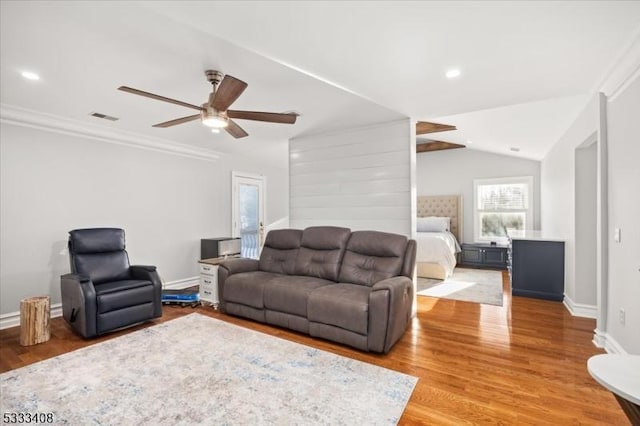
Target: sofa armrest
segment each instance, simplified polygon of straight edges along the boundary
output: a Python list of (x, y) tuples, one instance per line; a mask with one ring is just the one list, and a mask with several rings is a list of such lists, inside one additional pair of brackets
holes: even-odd
[(156, 266), (146, 265), (131, 265), (129, 270), (132, 278), (138, 280), (143, 280), (150, 281), (154, 288), (154, 301), (153, 305), (154, 313), (154, 317), (160, 317), (162, 314), (162, 281), (156, 269)]
[(411, 316), (411, 308), (413, 300), (413, 281), (406, 276), (397, 276), (380, 281), (373, 285), (369, 298), (369, 350), (387, 353), (402, 335), (408, 326)]
[(220, 269), (225, 269), (229, 275), (246, 272), (255, 271), (259, 270), (259, 261), (255, 259), (243, 258), (236, 258), (232, 259), (226, 260), (219, 264)]
[(224, 296), (225, 292), (225, 284), (228, 277), (232, 275), (246, 272), (259, 271), (259, 261), (254, 259), (242, 258), (233, 258), (222, 262), (219, 264), (218, 273), (218, 292), (219, 302), (218, 309), (225, 312), (225, 300)]
[(85, 338), (97, 335), (96, 323), (97, 311), (96, 295), (93, 283), (89, 277), (77, 274), (70, 273), (61, 276), (61, 295), (63, 312), (63, 316), (67, 323), (80, 334)]

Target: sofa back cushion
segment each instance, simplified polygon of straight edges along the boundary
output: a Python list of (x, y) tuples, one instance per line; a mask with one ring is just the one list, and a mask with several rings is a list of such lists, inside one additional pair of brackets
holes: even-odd
[(280, 230), (273, 230), (268, 233), (261, 254), (259, 262), (259, 268), (261, 271), (292, 275), (295, 273), (295, 264), (299, 249), (302, 237), (302, 231), (294, 229), (284, 229)]
[(402, 235), (373, 231), (354, 231), (349, 239), (339, 275), (339, 281), (349, 283), (372, 286), (379, 281), (396, 276), (401, 275), (408, 239)]
[(330, 280), (337, 281), (340, 268), (340, 264), (344, 255), (347, 242), (350, 238), (351, 232), (348, 228), (324, 226), (306, 228), (303, 232), (302, 237), (301, 246), (297, 257), (295, 271), (296, 275), (302, 275)]

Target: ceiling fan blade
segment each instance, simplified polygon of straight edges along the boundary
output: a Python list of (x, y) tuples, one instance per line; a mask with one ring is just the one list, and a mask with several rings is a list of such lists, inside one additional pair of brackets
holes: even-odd
[(125, 86), (119, 86), (118, 90), (138, 95), (147, 97), (165, 102), (166, 102), (202, 111), (203, 109), (202, 107), (194, 105), (184, 102), (162, 96), (129, 87)]
[(299, 114), (291, 113), (273, 113), (265, 112), (247, 111), (231, 110), (227, 110), (228, 117), (238, 119), (242, 119), (267, 122), (287, 124), (294, 124)]
[(234, 120), (229, 119), (228, 121), (228, 125), (225, 129), (226, 131), (236, 139), (241, 138), (248, 136), (248, 133), (233, 121)]
[(217, 111), (226, 111), (229, 106), (241, 95), (243, 91), (247, 88), (248, 84), (243, 81), (226, 74), (216, 91), (212, 105)]
[(153, 127), (164, 128), (173, 126), (196, 120), (200, 118), (201, 116), (200, 114), (196, 114), (194, 115), (188, 116), (168, 121), (156, 124), (151, 127)]

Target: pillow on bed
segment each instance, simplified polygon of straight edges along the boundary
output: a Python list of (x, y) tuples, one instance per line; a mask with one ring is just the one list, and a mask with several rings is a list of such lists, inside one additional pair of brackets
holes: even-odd
[(435, 217), (417, 217), (417, 232), (444, 232), (450, 230), (450, 217)]

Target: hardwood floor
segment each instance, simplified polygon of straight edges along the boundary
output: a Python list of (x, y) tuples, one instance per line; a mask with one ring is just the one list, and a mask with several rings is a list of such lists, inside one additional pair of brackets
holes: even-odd
[[(506, 273), (503, 273), (504, 303), (502, 307), (418, 296), (418, 313), (410, 328), (388, 355), (369, 354), (293, 332), (221, 314), (208, 307), (190, 308), (166, 306), (163, 317), (158, 323), (196, 312), (283, 338), (416, 376), (420, 378), (399, 424), (459, 425), (464, 424), (546, 424), (561, 425), (586, 424), (629, 425), (628, 421), (612, 394), (597, 384), (587, 372), (586, 364), (588, 357), (601, 352), (591, 342), (595, 320), (572, 317), (561, 303), (515, 297), (511, 299)], [(30, 347), (19, 346), (19, 327), (0, 331), (0, 372), (4, 372), (149, 326), (153, 323), (140, 326), (89, 341), (85, 341), (73, 334), (61, 318), (52, 319), (51, 341)]]

